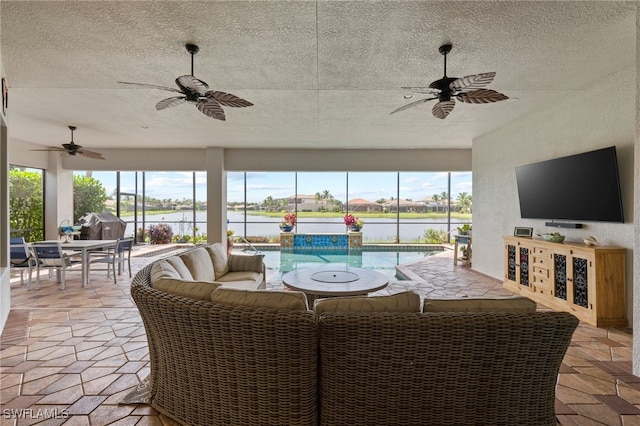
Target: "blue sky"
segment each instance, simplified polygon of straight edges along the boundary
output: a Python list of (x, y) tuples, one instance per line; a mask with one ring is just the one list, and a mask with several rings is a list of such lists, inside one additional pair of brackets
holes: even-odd
[[(274, 198), (288, 197), (295, 193), (295, 172), (247, 172), (247, 199), (249, 203), (259, 202), (270, 196)], [(395, 172), (349, 172), (349, 198), (363, 198), (373, 201), (382, 198), (396, 197), (397, 185)], [(146, 192), (148, 196), (161, 199), (169, 198), (174, 199), (192, 198), (192, 172), (146, 172)], [(441, 172), (419, 173), (415, 172), (401, 172), (399, 185), (400, 198), (418, 200), (445, 192), (447, 188), (447, 173)], [(337, 199), (344, 200), (346, 196), (346, 172), (299, 172), (298, 177), (298, 193), (308, 195), (327, 190)], [(227, 197), (229, 201), (242, 201), (244, 192), (243, 183), (243, 172), (229, 172), (228, 177)], [(452, 198), (455, 199), (460, 192), (472, 193), (471, 172), (457, 172), (451, 174)], [(102, 182), (110, 196), (115, 189), (116, 185), (115, 172), (93, 172), (92, 176)], [(206, 172), (196, 172), (196, 200), (206, 201)], [(122, 191), (134, 193), (135, 185), (133, 172), (121, 172)], [(140, 183), (138, 193), (142, 192)], [(80, 175), (85, 172), (75, 172)]]

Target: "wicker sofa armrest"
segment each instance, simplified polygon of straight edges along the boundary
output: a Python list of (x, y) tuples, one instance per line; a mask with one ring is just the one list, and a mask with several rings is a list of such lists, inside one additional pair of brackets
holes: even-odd
[(150, 404), (157, 410), (182, 424), (215, 426), (230, 425), (285, 425), (318, 426), (318, 324), (313, 312), (229, 306), (170, 294), (150, 287), (151, 264), (139, 271), (131, 282), (131, 293), (141, 315), (148, 340), (150, 363)]

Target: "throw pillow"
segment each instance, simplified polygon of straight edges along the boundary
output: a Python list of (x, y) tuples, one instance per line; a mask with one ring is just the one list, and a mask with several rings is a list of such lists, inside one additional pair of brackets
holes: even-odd
[(242, 290), (222, 287), (218, 287), (211, 295), (211, 301), (217, 303), (233, 306), (239, 306), (261, 308), (280, 309), (304, 311), (308, 310), (306, 295), (302, 292), (290, 291), (247, 290)]
[(316, 300), (313, 308), (318, 316), (324, 312), (389, 312), (416, 313), (420, 312), (420, 296), (416, 293), (408, 291), (388, 296), (377, 296), (371, 297), (365, 296), (339, 297), (320, 299)]
[(503, 298), (471, 298), (449, 299), (425, 299), (423, 306), (423, 312), (521, 312), (525, 313), (530, 312), (536, 312), (536, 303), (528, 298), (520, 296), (514, 296)]
[(204, 248), (200, 247), (188, 251), (178, 256), (183, 260), (183, 261), (187, 268), (189, 269), (194, 280), (203, 281), (214, 281), (214, 269), (210, 255)]
[(228, 256), (229, 271), (237, 272), (238, 271), (244, 271), (263, 272), (264, 255), (261, 254), (257, 255), (232, 255), (234, 254)]
[(210, 255), (214, 270), (215, 278), (216, 280), (220, 277), (224, 275), (229, 271), (227, 254), (225, 249), (221, 243), (215, 243), (206, 246), (206, 249)]
[(170, 264), (177, 272), (182, 279), (193, 280), (193, 277), (189, 269), (181, 258), (177, 256), (171, 256), (164, 259), (164, 261)]

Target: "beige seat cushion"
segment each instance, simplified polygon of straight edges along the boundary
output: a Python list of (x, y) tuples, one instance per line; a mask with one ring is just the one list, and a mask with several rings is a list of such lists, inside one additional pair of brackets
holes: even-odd
[(221, 285), (217, 283), (197, 281), (191, 281), (179, 279), (163, 278), (153, 284), (153, 288), (175, 295), (200, 300), (211, 301), (211, 294)]
[(207, 246), (205, 248), (208, 252), (210, 256), (214, 271), (216, 281), (222, 276), (229, 272), (228, 260), (226, 251), (221, 243), (215, 243)]
[(520, 296), (514, 296), (503, 298), (471, 298), (449, 299), (425, 299), (423, 306), (423, 312), (521, 312), (525, 313), (530, 312), (536, 312), (536, 303), (528, 298)]
[(215, 279), (214, 274), (214, 269), (211, 257), (205, 248), (201, 247), (188, 251), (178, 256), (183, 260), (185, 265), (189, 270), (194, 280), (201, 281), (212, 281)]
[(365, 296), (343, 297), (338, 297), (321, 299), (317, 299), (314, 304), (313, 308), (317, 316), (324, 312), (391, 312), (416, 313), (420, 312), (420, 296), (416, 293), (408, 291), (387, 296), (377, 296), (369, 297)]
[(259, 285), (262, 281), (263, 277), (261, 273), (249, 271), (239, 271), (237, 272), (229, 272), (221, 277), (216, 281), (223, 283), (237, 281), (250, 281), (255, 282)]
[(180, 266), (180, 262), (175, 261), (175, 259), (170, 262), (168, 258), (154, 263), (151, 270), (151, 284), (153, 288), (172, 294), (185, 297), (202, 300), (210, 300), (210, 295), (220, 284), (211, 282), (191, 280), (183, 278), (174, 265)]
[(290, 291), (244, 290), (229, 288), (222, 286), (211, 294), (211, 301), (217, 303), (234, 306), (254, 307), (275, 309), (298, 310), (308, 311), (306, 295), (302, 292)]

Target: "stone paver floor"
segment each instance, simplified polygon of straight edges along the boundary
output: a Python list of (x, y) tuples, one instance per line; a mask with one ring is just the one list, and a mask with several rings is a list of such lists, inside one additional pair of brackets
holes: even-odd
[[(79, 272), (67, 274), (67, 289), (62, 291), (54, 279), (43, 276), (40, 291), (27, 291), (18, 278), (12, 279), (12, 310), (0, 341), (0, 405), (2, 409), (0, 425), (109, 425), (166, 425), (174, 423), (147, 405), (120, 405), (122, 398), (149, 373), (149, 358), (143, 325), (129, 293), (129, 276), (120, 274), (116, 284), (102, 272), (92, 272), (90, 286), (80, 287)], [(632, 337), (630, 329), (597, 328), (581, 323), (574, 336), (559, 375), (557, 393), (556, 413), (561, 425), (640, 425), (640, 378), (631, 374)], [(423, 297), (505, 296), (512, 294), (502, 289), (501, 282), (478, 273), (464, 266), (453, 266), (451, 251), (403, 267), (412, 280), (392, 281), (388, 287), (374, 294), (387, 294), (407, 290), (417, 291)], [(283, 288), (276, 271), (268, 271), (268, 288)], [(134, 273), (156, 258), (152, 257), (133, 257)]]

